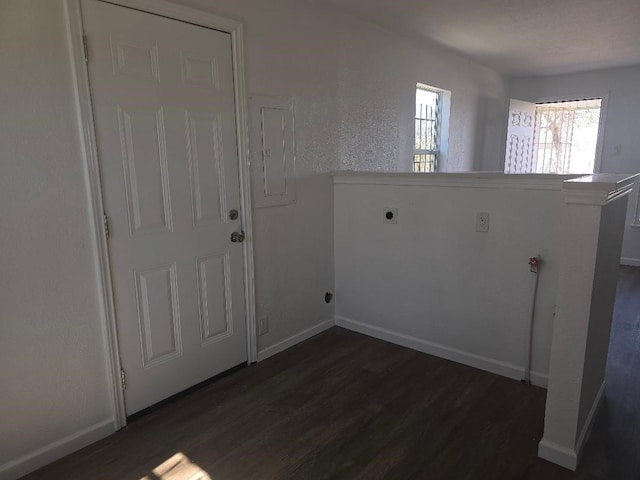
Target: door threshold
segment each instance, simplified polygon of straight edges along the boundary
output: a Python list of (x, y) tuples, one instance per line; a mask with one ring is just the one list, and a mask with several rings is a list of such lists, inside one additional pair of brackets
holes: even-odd
[(203, 381), (194, 385), (152, 405), (132, 414), (127, 417), (127, 425), (173, 402), (205, 387), (244, 368), (249, 365), (245, 362), (242, 363)]

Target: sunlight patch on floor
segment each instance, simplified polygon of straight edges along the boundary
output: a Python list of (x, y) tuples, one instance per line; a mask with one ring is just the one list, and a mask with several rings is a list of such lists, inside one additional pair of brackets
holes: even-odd
[(196, 464), (191, 462), (187, 456), (180, 452), (174, 455), (152, 470), (152, 474), (144, 476), (139, 480), (212, 480), (208, 474)]

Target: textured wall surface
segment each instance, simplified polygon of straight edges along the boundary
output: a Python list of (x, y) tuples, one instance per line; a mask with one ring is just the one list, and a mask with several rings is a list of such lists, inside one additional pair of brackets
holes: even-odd
[[(598, 97), (607, 98), (607, 107), (605, 120), (600, 172), (605, 173), (640, 173), (640, 136), (638, 132), (637, 112), (640, 111), (640, 95), (637, 90), (640, 83), (640, 66), (629, 68), (611, 69), (578, 74), (513, 79), (510, 84), (510, 97), (528, 101), (538, 101), (545, 98), (562, 99), (576, 99)], [(622, 254), (623, 259), (640, 266), (640, 231), (627, 227), (625, 233)], [(640, 199), (636, 188), (629, 200), (627, 215), (627, 226), (632, 222)]]

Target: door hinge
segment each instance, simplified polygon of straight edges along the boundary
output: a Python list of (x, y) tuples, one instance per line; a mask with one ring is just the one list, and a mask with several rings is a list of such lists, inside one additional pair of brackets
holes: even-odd
[(107, 239), (109, 238), (110, 234), (109, 228), (109, 224), (108, 217), (106, 213), (104, 213), (103, 216), (103, 223), (105, 235)]
[(85, 63), (88, 63), (89, 59), (88, 48), (87, 36), (85, 35), (83, 35), (83, 43), (84, 57)]
[(121, 368), (120, 376), (121, 378), (121, 387), (123, 391), (126, 390), (126, 381), (125, 370)]

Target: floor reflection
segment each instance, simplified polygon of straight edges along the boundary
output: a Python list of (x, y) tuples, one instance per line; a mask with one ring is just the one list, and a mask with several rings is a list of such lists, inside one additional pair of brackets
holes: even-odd
[(153, 469), (151, 473), (141, 478), (140, 480), (212, 480), (208, 473), (194, 463), (183, 453), (179, 452), (174, 455)]

